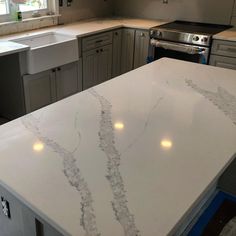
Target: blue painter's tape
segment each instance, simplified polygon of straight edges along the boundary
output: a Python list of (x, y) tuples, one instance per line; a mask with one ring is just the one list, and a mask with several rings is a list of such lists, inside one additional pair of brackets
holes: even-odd
[(225, 193), (223, 192), (219, 192), (213, 200), (209, 206), (199, 219), (198, 221), (195, 225), (191, 230), (188, 235), (189, 236), (200, 236), (203, 232), (204, 229), (210, 221), (223, 202), (224, 200), (228, 200), (236, 202), (236, 197)]

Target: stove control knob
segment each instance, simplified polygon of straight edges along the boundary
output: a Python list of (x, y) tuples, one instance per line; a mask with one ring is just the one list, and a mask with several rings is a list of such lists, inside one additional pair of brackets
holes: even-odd
[(208, 40), (208, 38), (207, 37), (203, 37), (202, 40), (202, 42), (206, 43)]
[(195, 35), (194, 37), (193, 35), (193, 41), (198, 41), (199, 40), (199, 36)]

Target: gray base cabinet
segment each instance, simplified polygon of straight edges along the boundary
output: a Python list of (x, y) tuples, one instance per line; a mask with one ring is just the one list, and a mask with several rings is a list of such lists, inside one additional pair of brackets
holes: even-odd
[(26, 112), (28, 113), (33, 111), (50, 104), (56, 101), (56, 89), (55, 91), (56, 85), (55, 87), (56, 83), (55, 72), (54, 74), (51, 70), (32, 75), (27, 75), (23, 76), (25, 99)]
[(83, 59), (83, 90), (87, 89), (110, 79), (111, 79), (112, 75), (112, 32), (104, 33), (84, 38), (82, 41)]
[(121, 72), (122, 74), (130, 71), (133, 69), (134, 55), (134, 50), (135, 34), (135, 30), (133, 29), (123, 29), (122, 32), (122, 46), (121, 65)]
[(108, 46), (101, 47), (84, 53), (83, 56), (83, 89), (87, 89), (110, 79), (111, 77), (112, 57), (112, 46), (110, 45), (106, 45)]
[(9, 218), (4, 214), (2, 204), (0, 210), (0, 235), (3, 236), (64, 236), (56, 230), (27, 207), (16, 198), (4, 188), (0, 185), (0, 198), (1, 204), (3, 199), (9, 203), (8, 208), (10, 213)]
[(71, 63), (57, 68), (56, 75), (56, 92), (57, 100), (60, 100), (64, 98), (74, 94), (78, 92), (79, 88), (78, 71), (78, 67), (77, 63)]
[(210, 63), (209, 64), (214, 66), (230, 69), (235, 69), (236, 71), (236, 58), (227, 57), (223, 56), (211, 55), (210, 59)]
[(147, 60), (149, 43), (149, 30), (138, 30), (126, 28), (122, 28), (116, 30), (90, 36), (81, 39), (82, 43), (83, 61), (83, 90), (99, 84), (103, 82), (139, 67), (146, 64)]
[(212, 48), (210, 58), (210, 65), (221, 67), (229, 69), (236, 69), (236, 42), (221, 40), (213, 40)]
[(43, 107), (66, 97), (76, 93), (79, 89), (78, 70), (78, 63), (74, 62), (60, 67), (58, 68), (32, 75), (27, 75), (23, 76), (25, 99), (26, 112), (28, 113)]
[(135, 35), (135, 43), (134, 60), (134, 69), (135, 69), (146, 64), (147, 64), (148, 51), (149, 45), (149, 31), (140, 30), (136, 30)]

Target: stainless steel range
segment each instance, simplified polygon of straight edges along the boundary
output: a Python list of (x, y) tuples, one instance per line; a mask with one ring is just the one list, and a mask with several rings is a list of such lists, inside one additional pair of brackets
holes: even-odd
[(212, 40), (212, 36), (218, 33), (231, 27), (232, 26), (198, 23), (182, 21), (174, 21), (174, 22), (151, 28), (150, 33), (150, 43), (148, 61), (150, 62), (158, 59), (164, 57), (168, 57), (183, 60), (204, 64), (208, 64), (209, 57)]

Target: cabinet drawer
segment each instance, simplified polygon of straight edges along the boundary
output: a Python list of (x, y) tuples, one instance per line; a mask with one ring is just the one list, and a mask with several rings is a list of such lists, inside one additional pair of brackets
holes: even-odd
[(212, 54), (225, 56), (236, 57), (236, 42), (220, 40), (215, 40), (213, 41), (212, 50)]
[(214, 55), (211, 55), (210, 58), (210, 65), (211, 65), (224, 68), (231, 69), (235, 69), (236, 71), (236, 58), (227, 57)]
[(85, 51), (91, 50), (95, 48), (109, 44), (113, 43), (112, 42), (112, 32), (108, 32), (100, 34), (99, 34), (87, 37), (82, 39), (82, 50)]

